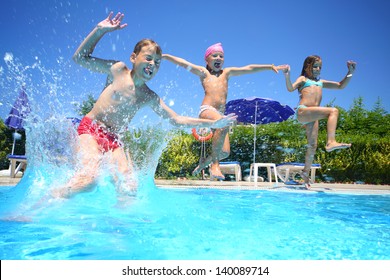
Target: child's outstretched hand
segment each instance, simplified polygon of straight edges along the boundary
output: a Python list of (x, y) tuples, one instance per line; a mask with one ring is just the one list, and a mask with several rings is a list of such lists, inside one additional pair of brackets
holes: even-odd
[(111, 11), (107, 18), (100, 22), (100, 23), (96, 26), (106, 32), (110, 32), (119, 29), (121, 29), (127, 26), (127, 23), (121, 24), (121, 22), (124, 16), (125, 15), (119, 12), (116, 14), (114, 18), (111, 18), (113, 14)]
[(281, 65), (277, 66), (278, 71), (279, 70), (282, 70), (283, 73), (286, 74), (290, 72), (290, 65), (286, 64), (285, 65)]
[(351, 74), (355, 71), (356, 67), (356, 65), (357, 63), (351, 60), (349, 61), (347, 61), (348, 72)]
[(271, 69), (271, 70), (275, 72), (276, 73), (278, 73), (278, 66), (275, 66), (273, 63)]

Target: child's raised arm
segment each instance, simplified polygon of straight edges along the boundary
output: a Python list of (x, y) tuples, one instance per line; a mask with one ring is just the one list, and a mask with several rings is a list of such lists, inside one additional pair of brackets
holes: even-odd
[(350, 81), (356, 68), (356, 65), (357, 63), (353, 61), (347, 61), (348, 72), (347, 73), (345, 77), (339, 82), (329, 81), (323, 80), (323, 86), (324, 88), (333, 89), (342, 89), (346, 87)]
[(162, 58), (171, 62), (186, 69), (192, 73), (200, 77), (205, 77), (206, 75), (206, 68), (202, 66), (196, 65), (182, 58), (177, 57), (169, 54), (164, 54), (163, 53)]
[(280, 67), (279, 65), (279, 70), (282, 70), (284, 74), (285, 77), (287, 90), (290, 92), (292, 92), (297, 89), (302, 82), (303, 82), (304, 78), (305, 77), (301, 76), (293, 83), (291, 82), (290, 73), (290, 65), (281, 65)]
[(269, 70), (275, 71), (273, 72), (278, 73), (279, 68), (277, 68), (281, 66), (276, 66), (273, 64), (263, 64), (265, 65), (259, 64), (251, 64), (246, 66), (240, 67), (230, 67), (225, 70), (228, 70), (229, 72), (229, 76), (238, 76), (240, 75), (253, 73)]
[(164, 103), (164, 102), (158, 95), (154, 93), (150, 99), (149, 104), (154, 112), (161, 117), (170, 121), (174, 125), (178, 127), (199, 128), (205, 127), (212, 128), (223, 128), (231, 125), (236, 122), (237, 117), (234, 113), (224, 116), (220, 120), (215, 120), (195, 118), (179, 115)]
[(106, 19), (105, 19), (98, 24), (84, 40), (80, 45), (72, 57), (74, 61), (84, 67), (93, 71), (110, 74), (110, 67), (117, 61), (111, 60), (107, 60), (91, 56), (97, 44), (102, 37), (107, 33), (116, 30), (121, 29), (127, 26), (127, 24), (121, 24), (124, 14), (118, 12), (116, 16), (112, 19), (113, 12), (111, 12)]

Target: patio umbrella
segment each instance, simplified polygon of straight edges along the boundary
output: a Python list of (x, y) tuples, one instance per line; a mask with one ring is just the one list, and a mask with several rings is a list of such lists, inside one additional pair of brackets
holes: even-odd
[(288, 119), (294, 112), (292, 108), (287, 105), (283, 105), (278, 101), (266, 98), (255, 97), (246, 98), (233, 100), (229, 101), (226, 105), (226, 109), (225, 114), (235, 113), (238, 117), (237, 118), (238, 123), (249, 124), (254, 124), (254, 143), (253, 162), (255, 162), (256, 146), (256, 124), (265, 124), (273, 122), (282, 122)]
[(225, 114), (235, 113), (238, 117), (237, 120), (239, 123), (250, 124), (265, 124), (273, 122), (281, 122), (287, 120), (290, 116), (294, 114), (293, 109), (287, 105), (283, 105), (279, 102), (275, 100), (264, 98), (254, 97), (249, 98), (239, 99), (229, 101), (226, 105), (226, 110)]
[(16, 100), (6, 120), (5, 119), (5, 124), (8, 128), (13, 129), (15, 129), (15, 133), (13, 135), (13, 142), (12, 153), (10, 154), (14, 154), (15, 145), (15, 141), (19, 138), (20, 140), (20, 134), (17, 133), (18, 130), (24, 130), (23, 123), (27, 116), (30, 112), (31, 111), (27, 95), (26, 94), (24, 88), (22, 88), (17, 99)]
[(78, 126), (80, 124), (81, 120), (79, 118), (73, 117), (67, 117), (66, 119), (70, 120), (71, 121), (73, 125)]

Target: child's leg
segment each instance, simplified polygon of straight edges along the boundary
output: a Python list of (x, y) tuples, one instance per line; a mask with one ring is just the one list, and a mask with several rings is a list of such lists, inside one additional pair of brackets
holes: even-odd
[(316, 121), (306, 125), (306, 135), (308, 143), (307, 149), (305, 157), (305, 166), (303, 170), (308, 173), (310, 172), (312, 163), (313, 163), (315, 153), (317, 148), (318, 140), (318, 135), (319, 123), (320, 122)]
[(338, 119), (338, 113), (339, 113), (338, 109), (334, 108), (332, 109), (336, 110), (331, 114), (329, 116), (327, 124), (327, 137), (326, 152), (330, 152), (334, 150), (343, 149), (351, 147), (351, 143), (341, 143), (337, 142), (335, 136)]
[(308, 143), (305, 158), (305, 165), (301, 175), (303, 177), (306, 187), (309, 188), (310, 186), (310, 178), (309, 176), (311, 168), (314, 158), (317, 147), (318, 139), (318, 135), (319, 123), (320, 122), (317, 121), (306, 124), (306, 135)]
[[(214, 131), (212, 141), (212, 149), (211, 154), (201, 161), (200, 161), (198, 166), (193, 170), (193, 175), (196, 175), (202, 170), (211, 164), (212, 164), (211, 169), (211, 173), (215, 176), (223, 176), (219, 168), (219, 160), (223, 159), (229, 156), (230, 152), (230, 145), (229, 140), (228, 129), (224, 129), (225, 131), (221, 131), (222, 129), (218, 129)], [(221, 140), (224, 139), (224, 140), (221, 146)]]
[(310, 123), (318, 120), (325, 119), (332, 119), (332, 122), (333, 126), (329, 127), (335, 130), (337, 125), (338, 113), (338, 112), (337, 108), (327, 107), (311, 106), (313, 107), (308, 107), (300, 108), (298, 111), (298, 120), (302, 123)]
[(223, 129), (217, 129), (214, 134), (212, 142), (211, 162), (211, 166), (210, 171), (211, 175), (218, 178), (224, 178), (219, 166), (219, 161), (229, 156), (230, 152), (230, 145), (228, 131), (229, 131), (228, 127)]
[(352, 144), (338, 143), (335, 138), (339, 112), (337, 108), (327, 107), (320, 107), (314, 106), (312, 107), (300, 108), (298, 112), (298, 120), (301, 122), (311, 122), (316, 121), (322, 119), (328, 119), (327, 126), (327, 139), (326, 150), (331, 151), (336, 149), (349, 148)]
[(77, 165), (78, 165), (78, 169), (74, 175), (66, 186), (52, 191), (52, 195), (56, 197), (71, 197), (73, 194), (89, 190), (88, 188), (98, 175), (98, 170), (101, 164), (102, 156), (99, 146), (92, 135), (84, 134), (79, 136), (79, 145), (78, 154), (80, 161)]
[[(112, 156), (113, 164), (118, 169), (114, 170), (116, 174), (114, 175), (116, 180), (118, 193), (121, 194), (133, 196), (135, 194), (137, 187), (136, 181), (134, 177), (134, 169), (132, 161), (129, 154), (128, 157), (122, 147), (121, 147), (116, 149), (112, 152)], [(120, 176), (115, 176), (117, 174)]]
[[(222, 180), (224, 177), (221, 172), (219, 166), (219, 160), (227, 157), (230, 153), (230, 147), (228, 133), (228, 128), (222, 129), (216, 129), (213, 134), (212, 143), (212, 153), (196, 167), (194, 171), (193, 170), (193, 175), (195, 175), (205, 168), (210, 164), (212, 164), (210, 171), (214, 177), (220, 177)], [(206, 110), (201, 113), (200, 117), (205, 119), (218, 120), (223, 116), (215, 110)]]

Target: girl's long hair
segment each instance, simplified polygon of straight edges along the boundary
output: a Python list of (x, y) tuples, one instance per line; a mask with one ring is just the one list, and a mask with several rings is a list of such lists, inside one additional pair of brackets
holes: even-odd
[(304, 76), (309, 78), (313, 78), (313, 65), (317, 62), (321, 62), (321, 57), (317, 55), (309, 55), (305, 60), (303, 64), (302, 73), (301, 71), (301, 76)]

